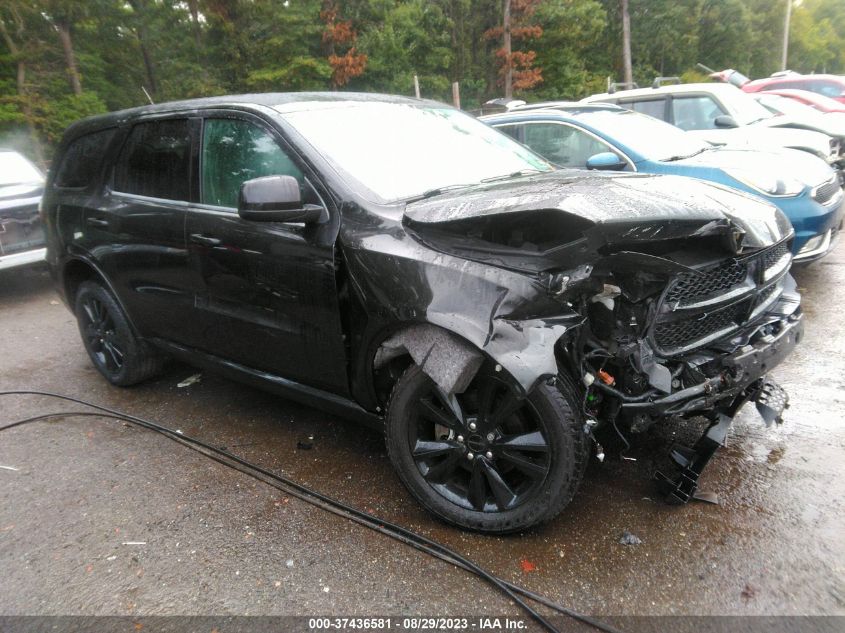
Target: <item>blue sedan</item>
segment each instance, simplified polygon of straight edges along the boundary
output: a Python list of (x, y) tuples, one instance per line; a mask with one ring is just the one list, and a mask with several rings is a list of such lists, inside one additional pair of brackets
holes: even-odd
[(638, 113), (613, 106), (551, 104), (540, 107), (518, 107), (506, 113), (481, 117), (486, 123), (513, 137), (553, 163), (565, 168), (635, 171), (646, 173), (681, 175), (717, 183), (758, 196), (778, 206), (791, 220), (796, 233), (793, 249), (795, 261), (805, 263), (821, 258), (830, 251), (840, 228), (845, 199), (836, 173), (822, 160), (807, 153), (793, 150), (765, 151), (711, 146), (669, 124)]

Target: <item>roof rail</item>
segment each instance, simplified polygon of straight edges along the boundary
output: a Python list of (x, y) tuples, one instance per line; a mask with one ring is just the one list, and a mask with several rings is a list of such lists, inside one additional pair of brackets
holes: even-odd
[(782, 70), (771, 74), (770, 77), (774, 78), (777, 77), (781, 77), (800, 74), (794, 71), (790, 70)]
[(630, 89), (638, 89), (639, 85), (635, 82), (614, 82), (609, 84), (608, 93), (611, 94), (615, 93), (619, 89), (625, 90)]
[(665, 77), (659, 76), (654, 79), (652, 84), (652, 88), (659, 88), (665, 84), (682, 84), (680, 77), (675, 76), (669, 77)]

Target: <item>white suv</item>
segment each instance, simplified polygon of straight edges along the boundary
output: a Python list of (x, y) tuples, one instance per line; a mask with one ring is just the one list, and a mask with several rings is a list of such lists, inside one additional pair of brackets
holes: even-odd
[(743, 145), (755, 148), (777, 149), (783, 147), (808, 151), (833, 164), (839, 157), (838, 142), (821, 132), (781, 127), (776, 117), (749, 95), (732, 85), (717, 83), (705, 83), (661, 85), (656, 81), (656, 87), (599, 94), (588, 97), (581, 101), (612, 103), (665, 121), (717, 145)]

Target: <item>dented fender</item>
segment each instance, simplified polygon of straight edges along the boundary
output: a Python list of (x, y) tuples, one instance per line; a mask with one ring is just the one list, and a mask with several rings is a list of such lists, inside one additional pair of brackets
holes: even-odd
[[(473, 375), (481, 362), (467, 347), (476, 350), (500, 365), (526, 394), (540, 378), (557, 374), (555, 344), (565, 333), (581, 324), (583, 317), (552, 297), (541, 281), (532, 276), (434, 251), (410, 237), (398, 222), (393, 231), (347, 223), (345, 229), (355, 236), (344, 243), (344, 254), (352, 288), (370, 319), (357, 353), (366, 355), (367, 343), (375, 341), (371, 366), (382, 366), (399, 353), (408, 352), (447, 393), (460, 392), (472, 376), (463, 371), (468, 367)], [(392, 333), (379, 341), (378, 334), (386, 328)], [(435, 333), (439, 331), (454, 338), (451, 342)], [(358, 363), (359, 370), (363, 371), (365, 363)]]

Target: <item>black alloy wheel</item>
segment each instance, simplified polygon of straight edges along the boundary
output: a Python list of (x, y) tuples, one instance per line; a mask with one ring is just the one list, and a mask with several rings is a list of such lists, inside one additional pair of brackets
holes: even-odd
[(127, 386), (140, 382), (156, 374), (163, 366), (163, 357), (136, 336), (120, 305), (104, 286), (94, 281), (86, 281), (81, 284), (76, 294), (74, 305), (79, 328), (83, 343), (95, 367), (112, 385)]
[(570, 383), (538, 385), (528, 397), (521, 398), (500, 372), (482, 370), (464, 394), (449, 396), (416, 366), (412, 366), (399, 380), (392, 395), (387, 418), (387, 443), (391, 459), (405, 485), (425, 507), (447, 521), (471, 529), (499, 533), (520, 530), (555, 516), (572, 498), (583, 474), (587, 445)]
[(122, 348), (124, 345), (119, 339), (113, 319), (99, 298), (92, 294), (86, 296), (82, 302), (81, 325), (86, 346), (94, 357), (95, 365), (104, 367), (108, 373), (119, 373), (124, 365), (124, 352)]

